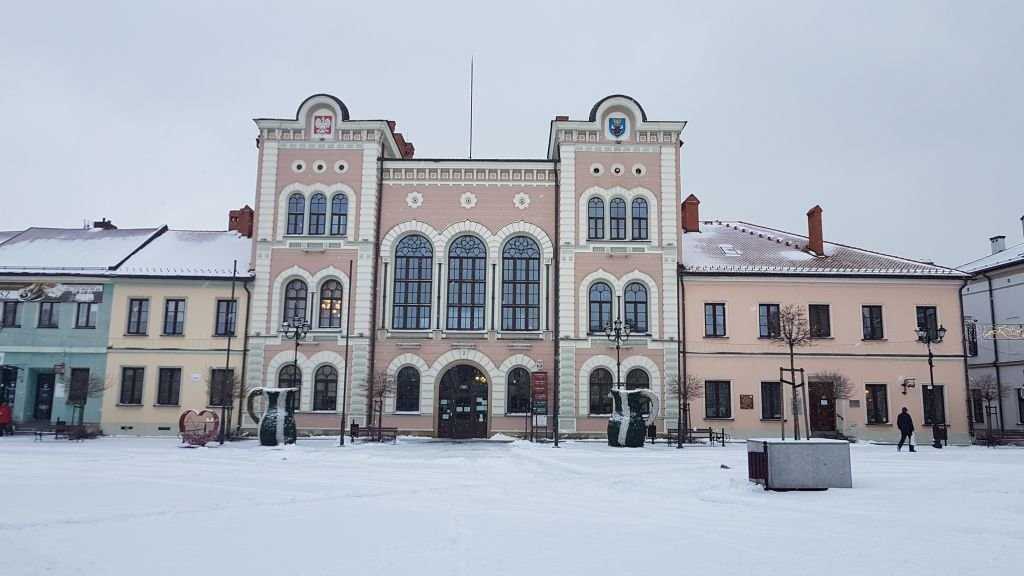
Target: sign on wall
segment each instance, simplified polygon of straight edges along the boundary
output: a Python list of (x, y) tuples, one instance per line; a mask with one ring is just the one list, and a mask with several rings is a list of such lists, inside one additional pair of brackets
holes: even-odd
[(532, 413), (535, 415), (546, 415), (548, 412), (548, 372), (531, 372), (531, 379)]
[(102, 302), (103, 286), (96, 284), (32, 283), (30, 284), (0, 284), (0, 300), (31, 302), (46, 300), (47, 301), (72, 302), (93, 302), (98, 303)]
[(754, 395), (740, 394), (740, 409), (746, 410), (750, 410), (754, 409)]

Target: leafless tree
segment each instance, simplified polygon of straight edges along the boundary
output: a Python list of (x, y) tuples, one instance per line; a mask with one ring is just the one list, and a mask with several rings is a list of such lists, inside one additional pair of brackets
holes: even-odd
[(668, 395), (676, 397), (680, 410), (680, 416), (681, 430), (687, 430), (689, 427), (689, 403), (703, 397), (704, 393), (703, 382), (702, 377), (696, 374), (688, 374), (685, 378), (675, 375), (669, 377), (666, 381), (666, 390)]
[(986, 405), (986, 427), (987, 431), (986, 438), (992, 443), (992, 419), (990, 416), (994, 411), (992, 408), (993, 404), (1006, 397), (1011, 389), (1007, 388), (1002, 388), (992, 374), (983, 374), (970, 379), (970, 386), (972, 390), (979, 390), (978, 395)]
[(104, 375), (90, 372), (86, 377), (74, 377), (80, 372), (72, 371), (72, 376), (65, 379), (64, 384), (66, 403), (75, 407), (78, 413), (78, 425), (83, 427), (85, 408), (90, 398), (101, 398), (105, 391), (113, 387), (114, 382), (107, 379)]
[(373, 372), (359, 387), (366, 397), (369, 409), (368, 422), (372, 427), (376, 418), (376, 428), (381, 428), (385, 401), (396, 393), (397, 385), (395, 375), (385, 370)]
[[(245, 383), (237, 373), (232, 369), (227, 370), (218, 368), (210, 367), (207, 371), (206, 383), (207, 387), (207, 404), (212, 407), (225, 408), (223, 416), (225, 420), (221, 425), (227, 439), (238, 438), (230, 432), (230, 412), (234, 409), (236, 401), (240, 401), (245, 396)], [(239, 410), (241, 416), (241, 406), (239, 402)], [(240, 426), (236, 432), (240, 431)]]
[(800, 439), (800, 424), (801, 404), (806, 408), (806, 401), (799, 402), (795, 382), (795, 349), (800, 347), (809, 346), (812, 340), (809, 323), (803, 306), (788, 303), (780, 308), (776, 322), (769, 318), (770, 333), (775, 328), (775, 342), (788, 348), (790, 363), (790, 376), (794, 382), (791, 386), (793, 393), (793, 401), (794, 439)]
[(846, 375), (837, 370), (827, 370), (811, 374), (810, 379), (812, 381), (827, 384), (824, 388), (824, 393), (826, 398), (833, 406), (837, 406), (837, 401), (850, 399), (855, 392), (854, 385)]

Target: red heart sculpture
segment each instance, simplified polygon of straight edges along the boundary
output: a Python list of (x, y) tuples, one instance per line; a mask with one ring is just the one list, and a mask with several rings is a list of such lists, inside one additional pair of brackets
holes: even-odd
[(216, 413), (208, 410), (203, 410), (199, 412), (191, 409), (182, 413), (179, 419), (179, 431), (183, 441), (191, 446), (204, 446), (218, 435), (219, 428), (219, 418)]

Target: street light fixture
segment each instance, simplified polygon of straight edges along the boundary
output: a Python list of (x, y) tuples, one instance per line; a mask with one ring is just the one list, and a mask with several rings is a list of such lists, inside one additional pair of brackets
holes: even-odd
[(934, 392), (934, 372), (933, 353), (931, 347), (932, 343), (941, 343), (946, 335), (947, 331), (942, 325), (933, 333), (926, 325), (919, 325), (916, 331), (918, 341), (925, 343), (928, 351), (928, 359), (930, 380), (927, 388), (932, 392), (931, 406), (930, 410), (933, 430), (933, 441), (932, 446), (935, 448), (942, 448), (942, 444), (939, 440), (939, 435), (940, 425), (937, 421), (937, 404)]
[(310, 322), (301, 317), (296, 315), (289, 321), (282, 322), (281, 331), (284, 337), (295, 341), (295, 348), (293, 364), (293, 379), (292, 384), (295, 384), (294, 379), (298, 378), (301, 383), (301, 379), (298, 364), (298, 351), (300, 343), (306, 336), (311, 328)]
[(605, 325), (604, 329), (606, 336), (610, 342), (614, 342), (616, 351), (616, 389), (621, 388), (621, 368), (620, 349), (623, 342), (627, 340), (632, 331), (632, 326), (630, 320), (622, 321), (620, 315), (614, 322), (610, 322)]

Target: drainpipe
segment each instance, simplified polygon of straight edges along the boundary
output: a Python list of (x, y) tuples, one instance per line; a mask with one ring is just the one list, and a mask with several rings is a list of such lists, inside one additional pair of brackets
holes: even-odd
[(243, 405), (245, 394), (246, 381), (247, 360), (249, 349), (249, 339), (250, 337), (249, 326), (251, 314), (251, 293), (249, 287), (249, 281), (244, 281), (242, 286), (246, 293), (246, 304), (244, 325), (241, 376), (241, 380), (239, 388), (239, 402), (237, 422), (237, 429), (241, 430), (243, 423), (243, 416), (244, 410)]
[[(998, 335), (997, 331), (993, 330), (994, 365), (997, 386), (999, 418), (999, 428), (1001, 433), (1005, 431), (1003, 419), (1003, 393), (999, 362), (999, 352)], [(982, 272), (982, 276), (987, 280), (991, 324), (995, 329), (995, 309), (993, 285), (991, 277), (986, 272)]]
[[(684, 342), (686, 337), (686, 319), (684, 274), (679, 271), (678, 276), (679, 289), (677, 290), (678, 306), (680, 313), (680, 320), (677, 329), (677, 349), (681, 359), (681, 380), (677, 384), (678, 411), (677, 422), (677, 449), (681, 449), (684, 426), (683, 415), (688, 403), (686, 399), (682, 398), (682, 392), (687, 381), (687, 359)], [(684, 425), (689, 428), (688, 416)]]
[[(561, 337), (560, 324), (560, 298), (557, 287), (560, 276), (560, 220), (559, 216), (560, 204), (560, 159), (558, 159), (559, 149), (556, 144), (555, 177), (555, 188), (554, 193), (556, 198), (555, 205), (554, 250), (553, 258), (554, 262), (555, 289), (554, 306), (554, 328), (553, 332), (554, 346), (554, 369), (553, 412), (552, 418), (554, 447), (559, 448), (560, 379), (560, 341)], [(530, 410), (532, 414), (532, 404)]]
[[(375, 360), (376, 337), (375, 332), (378, 297), (380, 278), (378, 274), (379, 262), (379, 250), (381, 239), (382, 202), (384, 147), (384, 140), (378, 145), (377, 170), (377, 208), (375, 216), (375, 236), (373, 245), (371, 260), (374, 278), (371, 288), (371, 304), (369, 328), (366, 335), (368, 338), (369, 378), (373, 378), (376, 367)], [(346, 364), (346, 371), (351, 368)], [(357, 385), (354, 381), (353, 388)], [(343, 429), (340, 434), (345, 434)], [(350, 299), (352, 291), (350, 288)], [(343, 402), (348, 400), (343, 398)]]
[(963, 367), (965, 380), (968, 429), (970, 435), (973, 439), (975, 433), (972, 415), (972, 403), (969, 374), (967, 343), (966, 333), (964, 332), (966, 324), (964, 318), (964, 290), (968, 285), (970, 279), (966, 278), (962, 282), (959, 292), (959, 307), (961, 322), (962, 339), (961, 337)]

